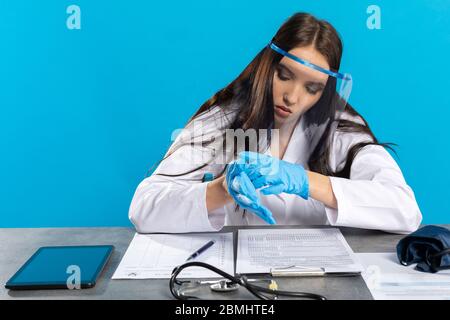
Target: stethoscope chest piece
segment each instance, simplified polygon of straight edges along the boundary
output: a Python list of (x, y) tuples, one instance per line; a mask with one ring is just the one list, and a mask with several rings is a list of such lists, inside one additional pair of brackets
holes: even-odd
[(230, 282), (225, 280), (222, 280), (218, 282), (210, 285), (210, 289), (213, 291), (218, 292), (229, 292), (237, 290), (239, 288), (239, 284)]

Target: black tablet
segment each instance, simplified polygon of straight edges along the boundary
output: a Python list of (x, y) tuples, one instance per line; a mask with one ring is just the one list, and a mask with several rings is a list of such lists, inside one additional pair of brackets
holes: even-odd
[(94, 246), (66, 246), (44, 247), (39, 248), (32, 256), (12, 277), (4, 286), (9, 289), (21, 290), (32, 289), (59, 289), (90, 288), (95, 286), (97, 279), (110, 257), (114, 247), (111, 245), (98, 245)]

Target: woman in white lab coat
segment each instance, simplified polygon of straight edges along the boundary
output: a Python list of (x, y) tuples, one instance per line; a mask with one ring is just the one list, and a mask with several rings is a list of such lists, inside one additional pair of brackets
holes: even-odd
[[(285, 193), (269, 195), (258, 194), (262, 206), (269, 210), (279, 225), (330, 225), (382, 230), (397, 233), (408, 233), (416, 230), (420, 224), (422, 217), (413, 192), (406, 182), (398, 165), (385, 148), (390, 145), (379, 143), (361, 115), (347, 103), (339, 118), (327, 123), (327, 139), (322, 139), (314, 146), (306, 135), (310, 123), (321, 123), (325, 115), (335, 115), (337, 111), (324, 102), (324, 97), (330, 88), (308, 78), (301, 65), (266, 46), (235, 80), (204, 103), (191, 119), (151, 176), (146, 178), (139, 184), (130, 205), (129, 216), (137, 231), (142, 233), (157, 232), (188, 232), (220, 230), (224, 225), (261, 225), (267, 223), (249, 210), (243, 210), (229, 191), (226, 181), (227, 164), (234, 160), (240, 150), (238, 146), (230, 151), (223, 148), (227, 129), (278, 129), (277, 148), (272, 147), (271, 139), (258, 137), (257, 151), (304, 168), (306, 173), (309, 197), (305, 199), (297, 195)], [(308, 61), (322, 70), (339, 70), (342, 52), (341, 41), (335, 29), (327, 22), (304, 13), (298, 13), (288, 18), (271, 41), (291, 55)], [(214, 177), (212, 181), (204, 181), (211, 173)], [(249, 150), (248, 145), (244, 145), (241, 150)]]

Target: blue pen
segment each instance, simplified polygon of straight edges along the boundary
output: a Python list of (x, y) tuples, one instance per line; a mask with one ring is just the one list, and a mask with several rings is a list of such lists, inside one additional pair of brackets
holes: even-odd
[(195, 258), (202, 253), (212, 246), (216, 241), (215, 240), (211, 240), (188, 257), (186, 261), (188, 261)]

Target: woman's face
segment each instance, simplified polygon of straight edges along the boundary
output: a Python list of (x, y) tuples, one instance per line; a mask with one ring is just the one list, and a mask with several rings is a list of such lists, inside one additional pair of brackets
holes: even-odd
[[(283, 57), (276, 67), (273, 82), (273, 92), (275, 124), (278, 127), (284, 124), (291, 123), (295, 121), (318, 101), (321, 96), (327, 81), (328, 75), (305, 66), (287, 57)], [(321, 54), (312, 46), (295, 48), (289, 51), (289, 53), (326, 69), (329, 69), (329, 65), (325, 57)]]

